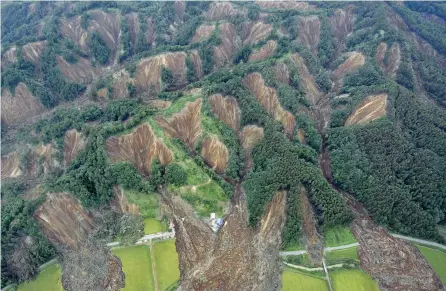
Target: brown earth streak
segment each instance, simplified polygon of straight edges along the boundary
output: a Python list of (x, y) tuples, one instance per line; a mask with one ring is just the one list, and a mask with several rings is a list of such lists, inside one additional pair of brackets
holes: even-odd
[(353, 15), (353, 11), (354, 5), (350, 5), (345, 9), (337, 9), (334, 13), (330, 20), (333, 34), (336, 40), (335, 47), (336, 45), (336, 56), (345, 49), (345, 42), (347, 37), (353, 30), (353, 25), (355, 20)]
[(8, 65), (12, 63), (16, 62), (17, 58), (17, 48), (16, 46), (12, 46), (2, 55), (1, 62), (2, 69), (3, 69)]
[(8, 126), (21, 124), (43, 112), (44, 108), (40, 101), (35, 98), (28, 89), (24, 83), (19, 83), (15, 89), (14, 96), (7, 88), (3, 89), (1, 100), (1, 120), (2, 124)]
[(221, 41), (221, 45), (214, 48), (215, 67), (219, 67), (223, 66), (227, 62), (231, 61), (232, 57), (236, 51), (241, 45), (241, 41), (237, 33), (235, 26), (231, 23), (224, 23), (219, 25), (219, 29)]
[(47, 238), (54, 244), (59, 245), (66, 246), (74, 250), (80, 247), (88, 234), (93, 228), (93, 219), (91, 214), (85, 210), (79, 202), (67, 193), (48, 193), (45, 202), (41, 204), (34, 214), (34, 217), (42, 229)]
[(84, 30), (81, 26), (81, 16), (75, 16), (75, 17), (68, 19), (61, 19), (60, 22), (60, 30), (62, 35), (71, 39), (75, 43), (83, 50), (86, 52), (88, 51), (87, 41), (88, 35), (87, 31)]
[(147, 29), (145, 33), (145, 36), (148, 44), (153, 45), (154, 45), (155, 37), (155, 26), (154, 26), (152, 18), (148, 18), (147, 21)]
[(303, 220), (302, 224), (303, 232), (303, 237), (307, 252), (309, 258), (311, 262), (317, 265), (322, 265), (322, 262), (324, 254), (324, 248), (323, 239), (316, 229), (316, 222), (312, 208), (308, 198), (308, 194), (305, 187), (301, 187), (299, 196), (300, 202), (302, 209), (302, 214)]
[(270, 34), (271, 33), (273, 28), (271, 24), (268, 24), (261, 21), (258, 21), (254, 22), (245, 22), (242, 27), (242, 33), (243, 45), (254, 45), (259, 42), (266, 39)]
[(248, 125), (244, 127), (239, 136), (244, 151), (245, 171), (252, 169), (253, 165), (253, 161), (252, 157), (251, 152), (254, 146), (260, 142), (264, 137), (264, 132), (263, 128), (255, 125)]
[(236, 185), (236, 190), (233, 196), (233, 205), (229, 214), (225, 216), (223, 225), (218, 232), (214, 233), (208, 225), (194, 215), (193, 209), (177, 196), (169, 197), (165, 194), (161, 202), (167, 213), (174, 223), (176, 235), (176, 247), (179, 257), (181, 280), (181, 290), (223, 290), (227, 291), (252, 290), (279, 290), (281, 286), (281, 264), (278, 250), (281, 244), (281, 234), (285, 221), (286, 192), (282, 191), (277, 193), (267, 205), (265, 213), (256, 229), (251, 228), (247, 222), (247, 211), (245, 203), (243, 190), (240, 185)]
[(305, 136), (305, 133), (303, 129), (301, 128), (298, 129), (298, 133), (297, 135), (298, 139), (301, 144), (307, 144)]
[(194, 151), (196, 142), (202, 131), (200, 115), (202, 102), (202, 98), (199, 98), (193, 102), (187, 102), (184, 108), (180, 112), (173, 114), (172, 118), (166, 119), (160, 116), (156, 117), (156, 120), (161, 127), (171, 136), (179, 139), (184, 142), (191, 152)]
[(264, 9), (270, 9), (297, 10), (314, 10), (318, 9), (315, 6), (311, 5), (306, 2), (285, 1), (256, 1), (257, 5)]
[(130, 38), (130, 42), (133, 48), (134, 47), (135, 47), (139, 33), (140, 33), (140, 26), (138, 13), (134, 12), (130, 13), (125, 16), (128, 24), (128, 29)]
[(298, 26), (299, 24), (299, 31), (298, 42), (306, 47), (316, 56), (318, 49), (318, 45), (320, 38), (320, 19), (316, 16), (307, 16), (305, 17), (299, 17)]
[[(43, 166), (43, 170), (44, 174), (48, 174), (54, 167), (58, 166), (58, 161), (54, 158), (54, 154), (56, 150), (51, 142), (45, 145), (44, 144), (40, 144), (32, 150), (30, 159), (30, 163), (28, 166), (27, 172), (31, 175), (35, 176), (38, 172), (39, 166)], [(39, 160), (42, 160), (42, 163), (40, 164)]]
[(21, 169), (20, 168), (20, 161), (19, 156), (17, 152), (11, 152), (6, 156), (2, 156), (1, 159), (1, 179), (10, 178), (14, 178), (19, 176), (23, 174)]
[(279, 82), (286, 84), (290, 84), (290, 74), (288, 66), (284, 63), (282, 62), (278, 62), (274, 65), (273, 69), (275, 77)]
[(129, 97), (128, 86), (127, 84), (129, 83), (133, 84), (134, 82), (132, 78), (131, 80), (129, 73), (124, 69), (121, 70), (116, 72), (112, 75), (113, 79), (113, 87), (112, 98), (114, 99), (118, 99), (125, 98)]
[[(396, 72), (398, 69), (401, 57), (400, 45), (396, 42), (392, 44), (389, 51), (387, 51), (387, 47), (386, 43), (383, 42), (378, 45), (377, 50), (376, 56), (378, 63), (383, 71), (391, 76), (391, 77), (395, 77)], [(384, 63), (384, 59), (386, 54), (386, 51), (388, 54), (388, 58), (386, 63)]]
[(176, 86), (179, 87), (186, 84), (186, 67), (185, 62), (186, 56), (186, 52), (176, 52), (172, 53), (170, 52), (143, 59), (138, 63), (134, 79), (135, 86), (139, 92), (148, 92), (152, 86), (155, 92), (160, 92), (162, 83), (161, 76), (162, 68), (164, 67), (171, 70), (174, 76)]
[(390, 235), (380, 226), (376, 225), (368, 216), (359, 215), (353, 222), (351, 226), (352, 231), (359, 243), (358, 252), (361, 268), (373, 277), (373, 279), (378, 280), (380, 291), (400, 291), (415, 290), (420, 291), (445, 290), (440, 280), (425, 258), (416, 247)]
[(355, 71), (357, 69), (365, 64), (365, 57), (362, 53), (358, 52), (351, 52), (350, 54), (349, 52), (349, 57), (332, 73), (332, 79), (336, 82), (341, 82), (345, 75)]
[(204, 74), (202, 68), (202, 64), (201, 59), (199, 55), (198, 50), (193, 50), (189, 51), (189, 56), (191, 60), (194, 65), (195, 72), (198, 79), (202, 78)]
[(235, 98), (231, 97), (224, 97), (220, 94), (216, 94), (209, 97), (208, 101), (211, 106), (212, 112), (217, 116), (219, 120), (223, 121), (225, 123), (235, 131), (238, 131), (240, 126), (240, 110), (237, 102)]
[(315, 105), (320, 101), (323, 96), (323, 94), (320, 90), (309, 71), (307, 67), (303, 58), (299, 54), (295, 53), (290, 56), (291, 61), (297, 66), (299, 73), (300, 83), (302, 86), (305, 93), (306, 98), (314, 105)]
[(263, 60), (271, 56), (275, 53), (277, 45), (275, 40), (269, 40), (266, 44), (262, 46), (259, 50), (252, 53), (249, 57), (248, 61), (250, 62), (254, 61)]
[(63, 148), (64, 158), (64, 167), (68, 167), (71, 162), (77, 157), (78, 153), (84, 149), (86, 145), (85, 139), (83, 136), (83, 134), (74, 129), (70, 129), (72, 130), (67, 131), (64, 138), (64, 144)]
[(201, 24), (197, 29), (191, 41), (191, 43), (201, 42), (207, 40), (211, 35), (215, 29), (215, 25), (213, 24)]
[(155, 100), (148, 100), (143, 103), (147, 104), (147, 105), (152, 108), (161, 109), (166, 109), (170, 107), (172, 103), (171, 101), (157, 99)]
[(71, 81), (86, 84), (90, 83), (95, 77), (99, 75), (100, 71), (98, 68), (94, 68), (91, 64), (89, 60), (79, 57), (77, 62), (73, 64), (68, 63), (62, 56), (57, 55), (56, 58), (58, 65), (58, 67), (64, 76)]
[(285, 134), (292, 139), (296, 125), (294, 117), (291, 113), (283, 109), (280, 104), (277, 94), (276, 89), (266, 86), (262, 77), (259, 73), (251, 73), (244, 79), (244, 83), (269, 115), (276, 120), (281, 122), (284, 128)]
[(140, 209), (139, 205), (132, 203), (130, 203), (125, 195), (124, 191), (121, 187), (117, 186), (114, 186), (114, 196), (113, 200), (111, 200), (110, 204), (111, 208), (121, 214), (131, 213), (132, 214), (139, 216), (140, 214)]
[(38, 41), (40, 42), (35, 42), (29, 43), (23, 46), (22, 49), (22, 53), (23, 59), (32, 63), (37, 66), (40, 62), (40, 56), (43, 51), (45, 47), (46, 42), (44, 41)]
[(205, 14), (205, 18), (210, 21), (220, 20), (224, 20), (229, 18), (238, 14), (242, 14), (242, 12), (238, 9), (234, 9), (232, 4), (229, 2), (213, 2), (208, 10)]
[(201, 149), (200, 154), (203, 159), (208, 166), (212, 168), (215, 172), (219, 174), (223, 174), (226, 168), (228, 163), (229, 155), (227, 147), (223, 143), (219, 141), (217, 137), (208, 135), (203, 140), (201, 143)]
[(172, 162), (173, 158), (173, 154), (161, 141), (157, 139), (152, 129), (149, 124), (146, 123), (141, 125), (132, 133), (120, 136), (113, 136), (106, 140), (106, 146), (107, 152), (113, 162), (128, 161), (133, 164), (142, 175), (148, 176), (151, 172), (151, 167), (152, 163), (156, 158), (162, 165), (166, 165)]
[(88, 29), (89, 32), (94, 31), (100, 34), (100, 35), (107, 45), (111, 50), (111, 59), (113, 59), (119, 49), (120, 21), (120, 15), (116, 12), (111, 12), (107, 13), (101, 10), (94, 10), (89, 12), (90, 16), (90, 25)]
[(355, 108), (353, 112), (349, 116), (346, 121), (344, 125), (366, 124), (383, 116), (386, 114), (387, 100), (388, 94), (380, 94), (378, 95), (373, 95), (369, 96)]
[(181, 21), (183, 21), (184, 15), (185, 15), (186, 3), (185, 1), (175, 1), (174, 4), (175, 14), (177, 18)]

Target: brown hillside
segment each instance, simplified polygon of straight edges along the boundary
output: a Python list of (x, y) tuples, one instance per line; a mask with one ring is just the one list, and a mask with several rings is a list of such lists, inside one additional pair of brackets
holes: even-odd
[(318, 45), (320, 38), (320, 19), (316, 16), (307, 16), (305, 17), (299, 17), (298, 26), (299, 24), (299, 31), (298, 42), (306, 47), (316, 56), (318, 49)]
[(239, 9), (235, 9), (231, 3), (229, 2), (213, 2), (208, 10), (205, 14), (205, 18), (210, 21), (220, 20), (224, 20), (230, 18), (228, 17), (234, 16), (238, 14), (242, 14), (242, 13)]
[(120, 25), (121, 22), (119, 14), (116, 12), (109, 12), (107, 13), (101, 10), (94, 10), (89, 12), (90, 16), (90, 20), (89, 25), (88, 32), (94, 31), (98, 32), (107, 45), (112, 51), (111, 55), (113, 59), (119, 49), (119, 45)]
[(227, 147), (223, 143), (219, 141), (217, 137), (207, 135), (201, 143), (201, 149), (200, 154), (203, 159), (208, 166), (212, 168), (215, 172), (219, 174), (223, 174), (226, 168), (228, 163), (229, 155)]
[(274, 40), (270, 40), (258, 50), (252, 53), (249, 57), (248, 61), (252, 61), (263, 60), (273, 55), (275, 52), (277, 45), (275, 41)]
[(50, 143), (45, 145), (44, 144), (40, 144), (32, 150), (30, 160), (27, 171), (29, 174), (34, 176), (38, 174), (39, 167), (43, 167), (43, 173), (46, 175), (60, 163), (55, 159), (54, 153), (55, 155), (56, 150), (52, 143)]
[(16, 62), (17, 58), (17, 47), (15, 46), (11, 46), (2, 56), (1, 61), (1, 65), (3, 69), (9, 64)]
[(81, 245), (90, 231), (93, 229), (93, 222), (92, 215), (84, 209), (79, 202), (67, 193), (48, 193), (45, 202), (41, 204), (34, 214), (34, 216), (47, 238), (53, 243), (57, 245), (67, 246), (72, 249), (78, 249)]
[(300, 191), (299, 198), (302, 214), (302, 237), (304, 241), (306, 248), (309, 260), (313, 263), (320, 266), (322, 263), (324, 255), (324, 249), (323, 238), (318, 232), (316, 227), (317, 223), (312, 207), (309, 200), (307, 191), (305, 187), (301, 187)]
[(196, 75), (198, 79), (202, 78), (204, 74), (202, 68), (202, 66), (201, 59), (197, 50), (192, 50), (190, 51), (189, 52), (189, 56), (191, 60), (194, 65)]
[(22, 53), (23, 59), (32, 63), (37, 66), (40, 62), (40, 57), (45, 47), (45, 41), (38, 41), (40, 42), (35, 42), (29, 43), (27, 44), (22, 47)]
[(20, 160), (19, 156), (17, 152), (12, 152), (6, 156), (2, 156), (1, 159), (1, 178), (2, 180), (6, 178), (14, 178), (19, 176), (23, 174), (21, 169), (20, 168)]
[(148, 44), (153, 45), (154, 45), (155, 37), (155, 26), (154, 26), (152, 18), (148, 18), (147, 21), (147, 29), (145, 33), (145, 36)]
[(156, 159), (163, 165), (171, 163), (173, 159), (173, 154), (162, 142), (158, 140), (149, 124), (141, 125), (132, 133), (116, 137), (115, 135), (106, 140), (106, 146), (107, 152), (113, 162), (128, 161), (133, 164), (142, 175), (149, 175), (151, 172), (151, 168), (152, 162)]
[(346, 127), (347, 125), (364, 124), (370, 122), (379, 118), (386, 114), (387, 98), (387, 94), (381, 94), (377, 95), (368, 96), (362, 103), (357, 106), (347, 119), (345, 123)]
[(249, 125), (244, 127), (240, 135), (241, 143), (244, 150), (247, 151), (251, 150), (252, 148), (264, 138), (264, 132), (263, 128), (255, 125)]
[(100, 70), (98, 68), (94, 68), (88, 60), (83, 58), (79, 57), (77, 62), (73, 64), (68, 63), (62, 56), (56, 55), (56, 59), (60, 70), (65, 77), (71, 81), (81, 83), (87, 84), (91, 82), (94, 78), (100, 74)]
[(202, 41), (206, 40), (210, 37), (212, 33), (215, 29), (215, 25), (213, 24), (201, 24), (197, 29), (191, 41), (191, 43), (201, 42)]
[(162, 83), (161, 78), (162, 67), (170, 69), (174, 76), (176, 86), (178, 87), (186, 84), (186, 67), (185, 62), (186, 56), (186, 52), (174, 52), (172, 53), (166, 53), (143, 59), (138, 63), (134, 78), (135, 86), (139, 92), (148, 92), (155, 89), (155, 93), (160, 91)]
[(259, 73), (251, 73), (244, 79), (244, 83), (269, 115), (276, 120), (281, 122), (284, 128), (285, 133), (288, 137), (292, 138), (296, 125), (294, 117), (291, 113), (283, 109), (280, 104), (277, 94), (276, 89), (266, 86), (262, 77)]
[(357, 69), (365, 64), (365, 57), (362, 53), (358, 52), (350, 52), (352, 53), (348, 53), (348, 57), (346, 61), (340, 65), (339, 66), (333, 73), (331, 78), (337, 82), (342, 80), (346, 74), (353, 72)]
[(347, 37), (353, 30), (354, 19), (353, 12), (354, 6), (350, 5), (345, 9), (337, 9), (334, 13), (330, 20), (333, 34), (336, 40), (336, 47), (337, 55), (345, 49), (345, 42)]
[[(376, 56), (378, 63), (383, 71), (388, 74), (392, 77), (395, 77), (396, 72), (398, 69), (401, 57), (400, 45), (398, 43), (394, 42), (388, 51), (387, 50), (387, 44), (383, 42), (382, 41), (377, 48), (377, 52)], [(387, 52), (388, 56), (387, 61), (385, 64), (384, 61)]]
[(273, 67), (274, 74), (276, 79), (280, 82), (286, 84), (290, 84), (290, 74), (288, 66), (285, 63), (281, 62), (277, 62)]
[(220, 94), (217, 94), (210, 96), (208, 101), (211, 106), (212, 111), (216, 116), (230, 127), (235, 131), (238, 131), (240, 126), (240, 110), (237, 103), (236, 99), (232, 97), (224, 97)]
[(69, 19), (61, 19), (60, 22), (60, 30), (62, 35), (71, 39), (75, 43), (83, 50), (86, 52), (88, 51), (87, 43), (88, 33), (81, 26), (81, 16), (77, 16)]
[(110, 203), (111, 208), (117, 212), (121, 214), (132, 213), (130, 214), (139, 215), (140, 213), (140, 209), (139, 205), (131, 203), (130, 203), (125, 195), (124, 191), (121, 187), (117, 186), (114, 186), (114, 197), (112, 201)]
[(7, 88), (3, 89), (1, 101), (1, 120), (4, 125), (15, 125), (23, 123), (44, 111), (44, 108), (40, 102), (33, 96), (24, 83), (19, 83), (15, 89), (14, 96)]
[(307, 3), (307, 2), (284, 1), (265, 1), (261, 0), (263, 1), (256, 1), (257, 5), (264, 9), (272, 9), (301, 10), (316, 10), (316, 7)]
[(231, 23), (224, 23), (219, 25), (219, 29), (221, 41), (221, 45), (214, 48), (214, 52), (215, 64), (216, 67), (220, 67), (232, 59), (232, 57), (241, 44), (241, 41), (237, 34), (236, 27)]
[(301, 128), (299, 128), (298, 131), (297, 135), (298, 139), (301, 144), (307, 144), (304, 130)]
[(307, 67), (303, 58), (299, 54), (295, 53), (290, 56), (291, 61), (297, 66), (299, 73), (300, 83), (303, 89), (306, 94), (306, 98), (314, 105), (315, 105), (319, 102), (323, 95), (319, 88), (315, 82)]
[(128, 87), (128, 83), (134, 84), (134, 80), (130, 78), (130, 74), (124, 69), (121, 70), (116, 72), (112, 75), (113, 79), (113, 83), (112, 88), (113, 86), (112, 98), (114, 99), (118, 99), (125, 98), (129, 97)]
[(200, 115), (202, 102), (201, 97), (193, 102), (187, 102), (184, 108), (179, 112), (174, 114), (171, 118), (167, 120), (163, 117), (157, 117), (156, 120), (161, 127), (171, 136), (179, 139), (183, 141), (190, 151), (194, 151), (196, 142), (202, 131)]
[(64, 158), (64, 167), (68, 167), (71, 162), (77, 157), (78, 153), (84, 149), (86, 145), (85, 139), (82, 134), (74, 129), (70, 129), (72, 130), (67, 131), (64, 138), (64, 144), (63, 148)]
[(246, 45), (253, 45), (261, 41), (266, 39), (270, 34), (271, 33), (273, 28), (271, 24), (268, 24), (261, 21), (257, 21), (255, 22), (245, 22), (242, 27), (242, 34), (243, 44)]
[(138, 36), (140, 32), (140, 26), (138, 13), (134, 12), (129, 14), (128, 14), (125, 16), (127, 21), (129, 34), (130, 38), (130, 41), (133, 47), (135, 46)]

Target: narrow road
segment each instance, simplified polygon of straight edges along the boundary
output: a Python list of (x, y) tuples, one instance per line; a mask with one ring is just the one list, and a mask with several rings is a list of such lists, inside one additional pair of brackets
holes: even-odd
[[(303, 266), (291, 264), (286, 262), (283, 262), (283, 264), (292, 268), (299, 269), (311, 272), (316, 271), (322, 271), (325, 269), (322, 267), (308, 268)], [(327, 269), (338, 268), (343, 267), (344, 264), (334, 264), (336, 265), (326, 266)]]
[[(344, 245), (334, 247), (330, 247), (324, 248), (324, 252), (328, 252), (338, 250), (346, 249), (360, 245), (357, 242), (355, 243)], [(280, 252), (280, 255), (285, 256), (295, 255), (299, 255), (303, 254), (307, 252), (306, 250), (300, 250), (296, 251), (288, 251)]]
[(399, 238), (405, 240), (418, 243), (420, 244), (427, 245), (443, 249), (444, 250), (446, 250), (446, 245), (443, 245), (435, 242), (424, 240), (422, 239), (405, 236), (393, 233), (389, 233), (394, 237)]

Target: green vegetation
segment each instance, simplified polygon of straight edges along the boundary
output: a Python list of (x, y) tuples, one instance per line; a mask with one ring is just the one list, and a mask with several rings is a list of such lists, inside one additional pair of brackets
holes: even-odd
[(148, 246), (144, 245), (134, 246), (122, 248), (116, 248), (111, 251), (120, 258), (123, 266), (123, 271), (125, 274), (125, 288), (120, 290), (127, 291), (145, 291), (154, 290), (154, 281), (152, 273), (152, 265), (150, 253)]
[(25, 282), (17, 286), (17, 291), (34, 291), (38, 290), (53, 291), (62, 291), (64, 290), (62, 286), (61, 277), (61, 269), (58, 264), (54, 264), (41, 271), (33, 281)]
[(125, 189), (125, 195), (129, 202), (130, 203), (137, 204), (140, 208), (140, 215), (144, 218), (155, 218), (157, 217), (159, 205), (157, 197), (154, 193), (146, 193), (135, 190)]
[(338, 226), (328, 229), (323, 233), (325, 244), (328, 247), (334, 247), (348, 244), (355, 243), (356, 241), (355, 237), (353, 235), (348, 226)]
[(338, 250), (327, 252), (326, 253), (325, 257), (328, 265), (332, 265), (342, 263), (348, 263), (354, 261), (359, 261), (359, 258), (357, 252), (357, 247), (354, 247), (346, 249)]
[(175, 248), (175, 240), (166, 240), (157, 242), (153, 245), (153, 249), (156, 265), (156, 271), (158, 278), (158, 285), (160, 290), (167, 290), (179, 280), (180, 276), (179, 270), (178, 255)]
[(91, 51), (93, 56), (100, 64), (105, 65), (108, 61), (110, 57), (111, 50), (107, 46), (107, 45), (100, 35), (96, 32), (94, 32), (88, 41), (88, 45)]
[(426, 258), (431, 265), (434, 269), (437, 274), (440, 278), (444, 286), (446, 283), (446, 253), (443, 251), (438, 250), (418, 245), (417, 247)]
[(144, 233), (145, 235), (150, 234), (166, 231), (167, 230), (163, 223), (155, 219), (151, 218), (145, 218), (144, 221)]
[(284, 256), (283, 258), (283, 262), (284, 261), (291, 264), (302, 266), (309, 268), (312, 268), (319, 267), (314, 264), (309, 260), (307, 252), (303, 254), (299, 255)]
[(328, 290), (328, 286), (326, 281), (317, 277), (314, 277), (309, 275), (305, 275), (301, 273), (291, 269), (285, 268), (282, 275), (282, 291), (291, 291), (296, 290), (296, 286), (299, 286), (300, 289), (307, 291), (323, 291)]
[(332, 280), (333, 284), (333, 289), (336, 291), (349, 291), (353, 290), (362, 291), (379, 291), (378, 284), (368, 275), (362, 271), (358, 270), (342, 270), (338, 271), (334, 271), (330, 272), (330, 276)]

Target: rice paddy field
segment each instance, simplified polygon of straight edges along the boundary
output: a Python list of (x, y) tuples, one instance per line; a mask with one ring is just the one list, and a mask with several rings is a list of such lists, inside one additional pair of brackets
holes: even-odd
[(163, 224), (163, 223), (155, 219), (151, 218), (145, 218), (144, 221), (144, 234), (149, 235), (147, 234), (152, 234), (160, 232), (167, 231), (166, 227)]
[(355, 269), (351, 270), (347, 270), (343, 270), (335, 271), (330, 271), (330, 276), (332, 280), (332, 283), (334, 291), (379, 291), (378, 285), (369, 275), (364, 272), (360, 270)]
[(172, 240), (159, 241), (154, 243), (153, 248), (154, 255), (156, 266), (156, 271), (158, 280), (158, 284), (159, 290), (169, 290), (173, 288), (177, 283), (180, 277), (178, 257), (175, 247), (175, 242), (172, 238)]
[(418, 245), (417, 247), (426, 258), (442, 281), (443, 285), (446, 285), (446, 253), (442, 251), (435, 249)]
[(332, 247), (349, 244), (357, 242), (355, 238), (350, 230), (350, 228), (346, 226), (338, 226), (331, 228), (324, 232), (323, 235), (325, 242), (325, 246), (328, 247)]
[(327, 252), (325, 255), (326, 261), (328, 265), (331, 265), (345, 262), (349, 260), (359, 260), (359, 258), (357, 252), (357, 247), (351, 247), (351, 248), (333, 251)]
[(285, 268), (282, 275), (282, 291), (292, 291), (296, 290), (315, 291), (329, 291), (327, 283), (324, 279), (318, 278), (318, 277), (300, 273), (300, 272), (287, 268)]
[(40, 272), (35, 280), (23, 283), (17, 286), (17, 291), (36, 291), (40, 290), (51, 291), (63, 291), (61, 280), (61, 267), (57, 264), (53, 264)]
[(152, 273), (152, 265), (150, 253), (148, 245), (137, 245), (139, 246), (134, 246), (122, 248), (116, 248), (112, 250), (115, 255), (121, 259), (123, 266), (123, 271), (125, 274), (125, 288), (120, 290), (127, 291), (148, 291), (155, 290), (154, 285), (154, 281)]

